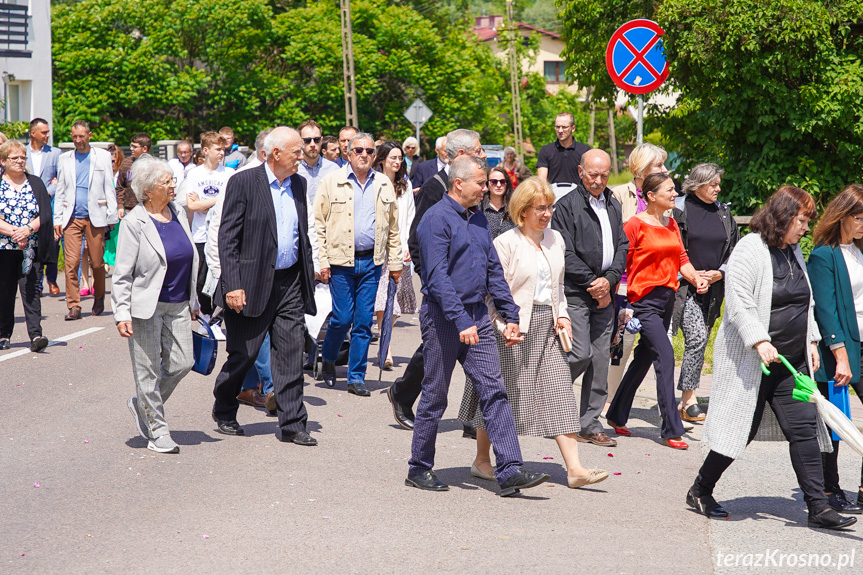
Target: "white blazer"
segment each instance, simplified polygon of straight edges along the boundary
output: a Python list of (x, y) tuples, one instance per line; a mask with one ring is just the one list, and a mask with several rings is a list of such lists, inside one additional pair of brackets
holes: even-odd
[[(105, 227), (118, 222), (116, 194), (113, 182), (113, 166), (110, 153), (103, 149), (91, 147), (88, 204), (89, 219), (94, 227)], [(55, 195), (54, 210), (54, 225), (60, 225), (64, 230), (71, 220), (74, 209), (77, 183), (76, 176), (74, 150), (61, 155), (58, 162), (58, 181)]]
[[(167, 262), (163, 243), (156, 227), (142, 203), (128, 212), (119, 229), (115, 266), (112, 277), (112, 306), (115, 322), (131, 321), (132, 317), (139, 319), (150, 319), (155, 312), (167, 269)], [(189, 278), (190, 312), (198, 309), (196, 286), (198, 270), (198, 253), (194, 246), (189, 226), (184, 212), (172, 201), (169, 205), (176, 216), (192, 246), (193, 263)]]

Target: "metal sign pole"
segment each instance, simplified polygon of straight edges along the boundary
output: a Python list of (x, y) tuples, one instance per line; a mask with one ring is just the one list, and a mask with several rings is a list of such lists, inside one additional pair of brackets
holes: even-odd
[[(418, 143), (420, 140), (420, 130), (421, 124), (418, 122), (415, 123), (416, 133), (416, 137)], [(416, 111), (417, 117), (419, 117), (420, 110), (420, 106), (418, 104), (414, 104), (414, 107)]]
[(641, 145), (643, 142), (643, 129), (644, 107), (644, 98), (642, 94), (638, 94), (637, 97), (637, 145)]

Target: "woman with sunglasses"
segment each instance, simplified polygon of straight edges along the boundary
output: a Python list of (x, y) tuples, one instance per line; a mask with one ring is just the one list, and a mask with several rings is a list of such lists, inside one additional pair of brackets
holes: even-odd
[(41, 320), (41, 305), (37, 274), (38, 268), (54, 259), (51, 199), (41, 178), (25, 173), (26, 147), (15, 139), (0, 145), (0, 163), (5, 171), (0, 179), (0, 350), (8, 350), (15, 322), (14, 316), (16, 292), (21, 294), (31, 351), (37, 352), (45, 348), (50, 341), (42, 335)]
[(509, 205), (513, 192), (513, 186), (509, 177), (503, 167), (499, 165), (489, 170), (488, 181), (488, 190), (485, 194), (480, 206), (488, 221), (492, 238), (496, 238), (503, 233), (516, 227), (509, 213)]
[[(394, 304), (393, 321), (403, 313), (416, 313), (416, 301), (413, 289), (411, 269), (411, 258), (408, 249), (408, 236), (415, 212), (415, 205), (413, 193), (407, 193), (413, 189), (406, 175), (406, 166), (402, 149), (396, 142), (388, 141), (378, 147), (373, 165), (373, 169), (384, 174), (392, 182), (396, 190), (400, 236), (404, 258), (404, 267), (398, 286), (397, 296)], [(389, 274), (381, 274), (375, 302), (375, 314), (379, 333), (382, 328), (382, 322), (386, 304), (389, 281)], [(393, 366), (391, 346), (382, 369), (391, 370)]]

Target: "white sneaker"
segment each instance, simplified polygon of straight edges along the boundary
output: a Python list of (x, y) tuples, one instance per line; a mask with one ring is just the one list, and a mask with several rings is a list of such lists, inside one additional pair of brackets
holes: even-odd
[(685, 431), (691, 431), (694, 429), (694, 425), (688, 422), (684, 421), (682, 421), (683, 427)]
[(148, 428), (141, 417), (137, 407), (137, 397), (132, 397), (127, 400), (127, 407), (134, 416), (137, 428), (141, 436), (146, 439), (150, 439)]
[(225, 341), (226, 337), (221, 328), (219, 323), (217, 323), (210, 326), (210, 327), (213, 332), (214, 336), (217, 341)]
[(174, 442), (169, 433), (150, 440), (148, 444), (148, 449), (160, 453), (179, 453), (180, 450), (178, 445)]

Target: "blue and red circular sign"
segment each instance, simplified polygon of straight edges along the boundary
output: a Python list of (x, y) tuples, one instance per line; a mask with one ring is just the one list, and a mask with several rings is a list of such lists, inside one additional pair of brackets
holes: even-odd
[(634, 94), (645, 94), (658, 88), (668, 78), (669, 70), (664, 54), (661, 37), (665, 32), (657, 23), (646, 19), (637, 19), (626, 23), (616, 30), (611, 38), (606, 51), (606, 64), (610, 76), (616, 85), (625, 91)]

